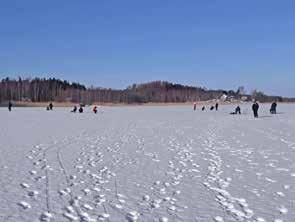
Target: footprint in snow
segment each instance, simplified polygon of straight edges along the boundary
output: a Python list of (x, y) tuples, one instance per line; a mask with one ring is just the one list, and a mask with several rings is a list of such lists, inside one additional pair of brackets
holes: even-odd
[(84, 194), (85, 195), (89, 195), (91, 192), (91, 190), (87, 188), (86, 188), (82, 190)]
[(160, 208), (160, 203), (163, 201), (159, 199), (156, 200), (153, 200), (151, 204), (151, 208), (155, 208), (154, 209)]
[(34, 170), (30, 170), (32, 171), (29, 171), (30, 175), (36, 175), (37, 173), (38, 172)]
[(21, 183), (20, 186), (25, 189), (31, 187), (29, 185), (25, 183)]
[(281, 214), (287, 214), (288, 213), (288, 209), (286, 207), (282, 206), (280, 206), (279, 209), (278, 209)]
[(276, 192), (277, 195), (281, 197), (285, 197), (285, 194), (282, 192)]
[(31, 205), (26, 202), (22, 201), (17, 204), (22, 207), (22, 208), (26, 210), (26, 209), (30, 209), (31, 207)]
[(79, 218), (76, 216), (70, 213), (66, 212), (62, 214), (64, 215), (63, 216), (69, 220), (72, 221), (77, 221)]
[(160, 219), (159, 217), (159, 222), (168, 222), (169, 221), (167, 217), (161, 217)]
[(105, 213), (98, 215), (98, 220), (102, 221), (107, 219), (111, 216), (109, 214)]
[(39, 192), (37, 191), (29, 191), (28, 194), (28, 196), (33, 197), (35, 197), (39, 195)]
[(140, 214), (139, 213), (135, 211), (130, 211), (132, 212), (127, 213), (126, 218), (129, 222), (134, 222), (139, 220)]
[(42, 213), (40, 217), (40, 221), (49, 222), (52, 220), (53, 216), (54, 215), (48, 212), (43, 212), (45, 213)]
[(214, 221), (217, 222), (224, 222), (223, 218), (219, 216), (215, 216), (217, 217), (214, 217)]
[(290, 189), (291, 186), (289, 185), (284, 185), (284, 189), (286, 190)]
[(267, 221), (263, 218), (259, 217), (255, 220), (258, 222), (265, 222)]
[(148, 195), (144, 195), (143, 198), (143, 200), (148, 202), (150, 200), (150, 196)]

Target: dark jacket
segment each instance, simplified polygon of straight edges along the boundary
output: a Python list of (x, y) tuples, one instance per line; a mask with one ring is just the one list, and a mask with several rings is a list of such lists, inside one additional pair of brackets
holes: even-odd
[(255, 112), (257, 112), (259, 108), (259, 104), (258, 103), (254, 103), (252, 106), (252, 110)]

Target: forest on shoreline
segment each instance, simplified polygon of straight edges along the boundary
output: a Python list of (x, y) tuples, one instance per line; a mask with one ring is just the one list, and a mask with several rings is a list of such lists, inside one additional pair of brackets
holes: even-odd
[(62, 102), (86, 104), (91, 104), (95, 103), (100, 104), (106, 103), (121, 104), (166, 103), (175, 103), (198, 102), (223, 99), (230, 101), (248, 101), (257, 100), (261, 102), (270, 102), (274, 101), (283, 102), (295, 102), (295, 98), (287, 98), (279, 96), (270, 96), (258, 91), (254, 91), (250, 94), (245, 93), (244, 87), (240, 87), (236, 90), (213, 90), (195, 86), (189, 86), (171, 83), (166, 81), (156, 81), (139, 84), (134, 84), (122, 90), (116, 89), (96, 87), (89, 87), (75, 82), (71, 82), (54, 78), (31, 78), (24, 79), (20, 78), (16, 79), (8, 78), (3, 78), (0, 83), (0, 105), (10, 101), (34, 103), (39, 102)]

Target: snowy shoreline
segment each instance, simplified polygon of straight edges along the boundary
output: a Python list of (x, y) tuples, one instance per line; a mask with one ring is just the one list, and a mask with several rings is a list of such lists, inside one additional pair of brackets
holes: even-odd
[[(103, 106), (108, 107), (136, 107), (140, 106), (155, 107), (163, 106), (163, 107), (167, 106), (171, 107), (172, 106), (192, 106), (195, 102), (187, 102), (183, 103), (137, 103), (139, 104), (134, 103), (130, 104), (120, 103), (94, 103), (93, 105)], [(40, 102), (33, 103), (29, 102), (27, 103), (19, 102), (15, 102), (14, 105), (16, 107), (25, 107), (32, 108), (36, 107), (38, 108), (43, 107), (47, 107), (49, 103), (49, 102)], [(78, 104), (76, 103), (53, 102), (54, 106), (57, 107), (61, 107), (63, 108), (68, 107), (72, 107)], [(219, 102), (220, 105), (224, 105), (228, 106), (240, 104), (247, 104), (251, 105), (253, 103), (251, 102)], [(213, 105), (217, 102), (215, 101), (198, 101), (196, 103), (198, 106), (207, 105)], [(291, 102), (282, 102), (278, 104), (285, 104), (294, 105), (295, 103)], [(0, 108), (7, 107), (7, 104), (0, 104)], [(264, 103), (260, 103), (263, 104), (272, 104), (271, 103)]]

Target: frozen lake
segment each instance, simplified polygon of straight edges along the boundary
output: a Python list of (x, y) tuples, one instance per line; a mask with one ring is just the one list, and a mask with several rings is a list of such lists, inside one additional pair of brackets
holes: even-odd
[(83, 114), (72, 114), (65, 108), (56, 108), (53, 112), (38, 108), (15, 108), (10, 114), (6, 108), (0, 108), (0, 221), (53, 221), (57, 222), (64, 221), (182, 221), (208, 222), (255, 221), (259, 222), (268, 221), (274, 222), (295, 221), (295, 105), (278, 104), (278, 114), (272, 117), (269, 113), (269, 105), (260, 107), (260, 119), (254, 119), (249, 105), (242, 105), (242, 115), (228, 115), (234, 110), (234, 106), (220, 106), (220, 111), (194, 112), (191, 107), (183, 106), (153, 107), (113, 107), (105, 108), (97, 115), (91, 113), (90, 108)]

